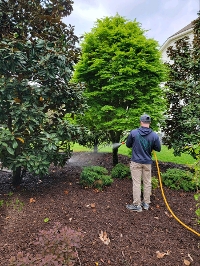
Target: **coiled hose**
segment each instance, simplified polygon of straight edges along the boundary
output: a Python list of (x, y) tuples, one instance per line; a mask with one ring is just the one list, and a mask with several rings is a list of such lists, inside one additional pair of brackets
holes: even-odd
[(158, 163), (157, 156), (155, 152), (156, 151), (153, 151), (154, 159), (155, 157), (156, 164), (159, 180), (159, 182), (161, 190), (162, 196), (167, 207), (173, 217), (182, 225), (187, 229), (194, 233), (195, 234), (199, 237), (200, 237), (200, 233), (199, 233), (191, 228), (185, 224), (178, 218), (176, 216), (171, 209), (166, 199), (163, 188), (162, 183), (160, 172), (159, 166)]

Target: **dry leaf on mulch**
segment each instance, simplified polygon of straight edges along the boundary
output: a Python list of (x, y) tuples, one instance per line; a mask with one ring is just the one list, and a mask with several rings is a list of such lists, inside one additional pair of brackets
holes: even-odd
[(105, 232), (101, 231), (100, 235), (99, 233), (99, 238), (101, 239), (104, 244), (108, 245), (110, 242), (110, 240), (106, 232), (104, 231)]
[(166, 253), (158, 251), (156, 251), (157, 257), (158, 258), (162, 258), (166, 255), (169, 255), (170, 253), (170, 251), (167, 251)]

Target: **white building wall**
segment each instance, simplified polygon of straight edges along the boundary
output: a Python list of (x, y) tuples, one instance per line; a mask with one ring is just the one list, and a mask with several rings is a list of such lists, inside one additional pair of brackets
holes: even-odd
[(174, 46), (174, 45), (177, 40), (187, 36), (189, 37), (189, 42), (192, 44), (194, 36), (193, 31), (193, 29), (189, 29), (189, 30), (183, 32), (179, 34), (173, 36), (167, 39), (165, 43), (164, 43), (160, 49), (161, 55), (162, 53), (162, 58), (163, 62), (170, 62), (170, 59), (168, 57), (166, 52), (167, 52), (168, 47), (173, 46)]

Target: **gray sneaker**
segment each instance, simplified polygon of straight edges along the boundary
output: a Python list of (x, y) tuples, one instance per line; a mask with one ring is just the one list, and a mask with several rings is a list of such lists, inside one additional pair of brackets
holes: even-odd
[(142, 206), (144, 210), (148, 210), (149, 208), (149, 204), (143, 202), (142, 205)]
[(142, 207), (140, 205), (136, 206), (138, 205), (129, 204), (131, 205), (126, 205), (126, 208), (133, 211), (141, 212), (142, 211)]

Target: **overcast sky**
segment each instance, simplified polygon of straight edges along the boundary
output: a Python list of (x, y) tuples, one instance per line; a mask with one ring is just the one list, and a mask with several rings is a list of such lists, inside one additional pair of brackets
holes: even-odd
[(129, 20), (133, 21), (134, 19), (141, 24), (142, 28), (149, 31), (146, 33), (146, 37), (153, 38), (159, 42), (161, 46), (166, 40), (169, 37), (187, 25), (192, 21), (197, 18), (197, 13), (199, 10), (200, 4), (200, 0), (74, 0), (73, 9), (74, 9), (70, 16), (64, 19), (64, 23), (75, 26), (75, 34), (79, 37), (86, 32), (89, 32), (97, 19), (101, 19), (107, 16), (115, 16), (117, 13)]

